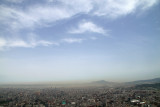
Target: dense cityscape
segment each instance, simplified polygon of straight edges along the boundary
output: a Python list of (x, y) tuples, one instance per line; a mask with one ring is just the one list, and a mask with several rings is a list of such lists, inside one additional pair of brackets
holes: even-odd
[(0, 88), (0, 107), (160, 107), (160, 90), (155, 88), (141, 88), (141, 89), (134, 86), (130, 87), (115, 87), (113, 88), (105, 86), (97, 87), (59, 87), (39, 88)]

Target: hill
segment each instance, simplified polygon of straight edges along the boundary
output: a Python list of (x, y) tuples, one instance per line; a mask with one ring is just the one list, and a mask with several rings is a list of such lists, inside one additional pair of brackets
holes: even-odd
[(149, 84), (160, 83), (160, 78), (153, 78), (155, 79), (142, 80), (134, 81), (130, 82), (126, 82), (126, 84), (132, 84), (130, 85), (136, 84), (134, 85), (139, 84)]

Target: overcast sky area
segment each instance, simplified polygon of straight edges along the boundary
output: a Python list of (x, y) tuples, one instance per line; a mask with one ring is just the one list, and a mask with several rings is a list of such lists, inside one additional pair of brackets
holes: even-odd
[(19, 82), (65, 81), (97, 80), (118, 81), (127, 81), (156, 78), (160, 76), (160, 4), (159, 0), (0, 0), (0, 83)]

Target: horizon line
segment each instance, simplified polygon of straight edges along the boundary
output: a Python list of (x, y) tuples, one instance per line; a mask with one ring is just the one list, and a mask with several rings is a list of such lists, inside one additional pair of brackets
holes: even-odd
[(117, 81), (119, 80), (115, 81), (109, 81), (104, 79), (94, 80), (69, 80), (63, 81), (65, 80), (61, 81), (31, 81), (17, 82), (0, 82), (0, 85), (13, 85), (11, 84), (15, 85), (18, 84), (16, 85), (20, 84), (18, 85), (25, 85), (29, 84), (27, 85), (32, 84), (76, 84), (89, 83), (101, 81), (109, 82), (118, 83), (124, 83), (138, 81), (149, 80), (156, 79), (160, 79), (160, 77), (156, 77), (156, 78), (142, 79), (133, 80), (129, 81)]

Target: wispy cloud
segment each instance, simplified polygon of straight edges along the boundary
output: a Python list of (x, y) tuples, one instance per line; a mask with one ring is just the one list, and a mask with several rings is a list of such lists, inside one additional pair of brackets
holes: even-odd
[(64, 38), (63, 40), (62, 38), (62, 42), (71, 43), (80, 43), (86, 39), (78, 38)]
[(33, 6), (27, 9), (28, 10), (23, 10), (16, 8), (12, 8), (7, 6), (1, 5), (0, 8), (0, 19), (1, 23), (10, 27), (11, 29), (16, 30), (22, 29), (25, 28), (30, 29), (34, 29), (34, 28), (43, 26), (43, 27), (49, 23), (51, 23), (55, 21), (67, 18), (71, 16), (72, 15), (63, 8), (59, 8), (61, 9), (55, 7), (49, 6)]
[[(102, 16), (102, 15), (107, 17), (116, 18), (120, 16), (129, 14), (134, 12), (138, 8), (140, 8), (144, 10), (149, 8), (158, 2), (158, 0), (131, 0), (133, 1), (127, 0), (103, 0), (99, 1), (95, 0), (60, 0), (56, 5), (51, 3), (47, 4), (48, 3), (43, 4), (33, 5), (28, 6), (24, 9), (23, 10), (20, 6), (14, 5), (12, 7), (7, 5), (0, 5), (0, 20), (2, 25), (2, 23), (10, 27), (16, 29), (28, 28), (32, 29), (37, 27), (44, 26), (50, 23), (52, 23), (58, 20), (62, 20), (68, 18), (70, 18), (75, 15), (80, 13), (84, 13), (92, 15)], [(15, 2), (19, 2), (19, 0), (13, 0)], [(50, 3), (53, 0), (49, 0)], [(12, 1), (11, 0), (7, 0), (10, 1)]]
[(2, 48), (6, 46), (6, 40), (2, 38), (0, 38), (0, 50), (4, 49)]
[(40, 46), (58, 46), (62, 44), (63, 43), (70, 43), (68, 44), (75, 43), (81, 43), (86, 39), (80, 38), (64, 38), (59, 41), (53, 42), (54, 41), (41, 40), (37, 40), (34, 38), (27, 40), (23, 40), (19, 38), (9, 39), (1, 38), (0, 36), (0, 51), (3, 51), (7, 49), (14, 48), (22, 47), (25, 48), (34, 48)]
[[(10, 38), (14, 38), (14, 32), (19, 33), (19, 32), (23, 33), (23, 30), (28, 31), (33, 31), (38, 28), (44, 28), (49, 25), (54, 25), (55, 22), (64, 20), (65, 19), (69, 19), (75, 16), (76, 15), (87, 14), (91, 16), (95, 16), (99, 17), (104, 16), (104, 18), (113, 18), (115, 19), (120, 17), (126, 15), (137, 12), (137, 10), (145, 11), (145, 10), (150, 8), (159, 2), (159, 0), (105, 0), (100, 0), (102, 1), (94, 0), (59, 0), (55, 2), (55, 0), (43, 0), (40, 2), (36, 4), (36, 2), (30, 3), (29, 3), (24, 0), (3, 0), (3, 1), (0, 5), (0, 23), (2, 27), (0, 27), (0, 33), (1, 31), (0, 37), (0, 49), (15, 47), (31, 47), (44, 46), (57, 45), (53, 42), (48, 41), (44, 40), (41, 40), (27, 41), (21, 38), (16, 39), (12, 39)], [(92, 22), (82, 21), (77, 27), (77, 28), (70, 29), (69, 33), (76, 34), (80, 34), (88, 32), (96, 33), (104, 35), (107, 35), (108, 31), (99, 25)], [(67, 38), (62, 40), (63, 42), (70, 43), (79, 43), (83, 41), (85, 39), (75, 38)], [(6, 39), (5, 36), (1, 36), (2, 35), (6, 35), (7, 37), (11, 39)], [(94, 40), (97, 38), (91, 38)], [(24, 6), (22, 9), (22, 5)]]
[(107, 33), (106, 30), (105, 31), (102, 27), (98, 26), (92, 22), (85, 22), (87, 21), (80, 23), (76, 29), (72, 29), (68, 32), (71, 33), (76, 34), (88, 32), (92, 32), (96, 33), (105, 34)]
[(58, 43), (54, 42), (47, 41), (43, 40), (40, 40), (28, 41), (20, 39), (8, 39), (0, 38), (0, 50), (4, 50), (10, 48), (22, 47), (27, 48), (33, 48), (39, 46), (45, 46), (56, 45), (60, 45)]
[(141, 9), (144, 10), (149, 8), (155, 4), (158, 3), (158, 0), (131, 0), (133, 1), (129, 0), (102, 0), (102, 2), (96, 1), (94, 1), (98, 4), (96, 6), (97, 8), (93, 13), (98, 16), (107, 16), (111, 18), (115, 18), (125, 15), (132, 13), (134, 13), (137, 9)]

